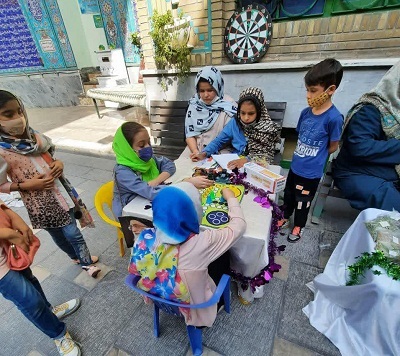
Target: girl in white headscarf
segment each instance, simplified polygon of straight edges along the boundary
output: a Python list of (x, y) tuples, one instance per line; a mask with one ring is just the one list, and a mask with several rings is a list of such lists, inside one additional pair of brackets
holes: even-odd
[(194, 154), (198, 153), (221, 132), (223, 128), (235, 114), (237, 110), (237, 105), (235, 101), (224, 93), (224, 81), (220, 72), (216, 67), (208, 66), (198, 72), (195, 80), (196, 94), (190, 99), (185, 121), (185, 135), (188, 148), (184, 151), (183, 155)]

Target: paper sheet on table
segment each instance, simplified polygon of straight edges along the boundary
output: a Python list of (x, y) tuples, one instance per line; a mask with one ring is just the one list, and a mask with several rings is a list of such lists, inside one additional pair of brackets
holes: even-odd
[(236, 154), (221, 154), (217, 155), (212, 155), (212, 157), (223, 169), (227, 169), (227, 165), (230, 161), (235, 160), (241, 158)]
[(196, 165), (197, 167), (207, 169), (211, 168), (215, 168), (217, 165), (216, 161), (211, 157), (209, 157), (198, 163), (200, 164)]

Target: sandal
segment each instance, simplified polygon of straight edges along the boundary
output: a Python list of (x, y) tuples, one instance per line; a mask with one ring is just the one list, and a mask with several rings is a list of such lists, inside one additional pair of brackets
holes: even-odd
[(248, 301), (238, 294), (238, 298), (239, 302), (243, 305), (250, 305), (251, 303), (252, 302)]
[(298, 227), (300, 226), (295, 226), (290, 234), (289, 234), (287, 238), (288, 242), (293, 243), (294, 243), (300, 240), (304, 231), (304, 228)]
[(99, 273), (101, 270), (100, 268), (94, 265), (90, 265), (92, 266), (82, 266), (82, 269), (86, 270), (90, 277), (96, 278)]
[[(98, 262), (99, 261), (99, 257), (97, 256), (91, 256), (92, 264), (94, 264)], [(80, 262), (79, 259), (71, 259), (72, 263), (77, 264), (77, 265), (81, 263)]]
[(288, 228), (289, 226), (289, 219), (286, 219), (284, 218), (278, 221), (278, 227), (282, 229)]

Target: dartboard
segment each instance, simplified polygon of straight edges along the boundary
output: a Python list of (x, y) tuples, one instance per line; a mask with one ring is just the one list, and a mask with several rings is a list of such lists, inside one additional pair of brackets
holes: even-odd
[(258, 62), (265, 54), (270, 44), (272, 33), (272, 19), (266, 8), (262, 5), (258, 4), (252, 4), (247, 7), (235, 12), (229, 20), (225, 30), (225, 52), (232, 62), (237, 63), (251, 63)]

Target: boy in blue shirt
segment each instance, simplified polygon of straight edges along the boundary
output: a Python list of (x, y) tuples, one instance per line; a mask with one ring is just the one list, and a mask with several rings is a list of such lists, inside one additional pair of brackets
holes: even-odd
[(297, 127), (298, 137), (297, 145), (293, 155), (292, 161), (284, 193), (284, 218), (278, 224), (283, 227), (288, 226), (290, 216), (294, 213), (294, 226), (287, 238), (292, 243), (299, 241), (304, 229), (311, 203), (315, 195), (320, 179), (323, 174), (324, 165), (329, 155), (337, 150), (343, 126), (343, 117), (333, 104), (331, 99), (341, 81), (343, 74), (343, 69), (340, 63), (334, 59), (326, 59), (311, 68), (304, 77), (307, 94), (307, 101), (309, 106), (301, 112)]

